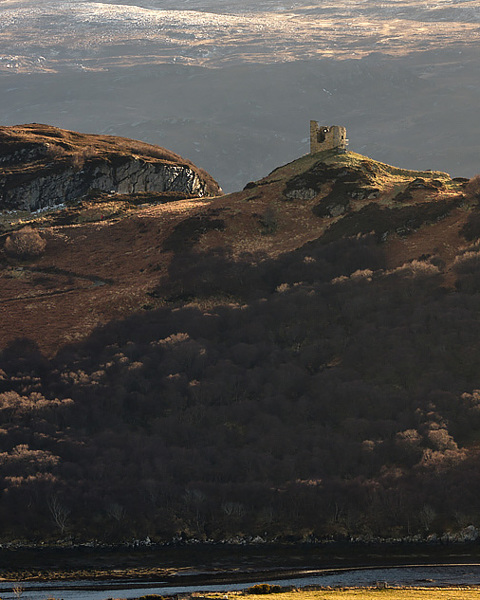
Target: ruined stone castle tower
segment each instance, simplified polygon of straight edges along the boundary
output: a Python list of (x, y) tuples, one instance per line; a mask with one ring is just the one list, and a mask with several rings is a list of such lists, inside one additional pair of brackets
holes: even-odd
[(313, 154), (321, 151), (335, 149), (341, 152), (345, 152), (347, 147), (348, 141), (346, 137), (346, 128), (341, 126), (327, 126), (319, 125), (317, 121), (311, 120), (310, 123), (310, 153)]

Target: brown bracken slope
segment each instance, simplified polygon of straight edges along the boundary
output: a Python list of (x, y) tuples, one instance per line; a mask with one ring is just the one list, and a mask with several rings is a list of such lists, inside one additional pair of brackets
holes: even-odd
[[(221, 247), (233, 261), (241, 259), (255, 261), (293, 251), (315, 240), (330, 242), (343, 237), (374, 233), (383, 247), (387, 268), (394, 268), (414, 259), (433, 260), (442, 266), (445, 287), (452, 286), (455, 279), (450, 268), (458, 252), (468, 244), (461, 231), (471, 216), (473, 202), (465, 192), (466, 180), (453, 180), (445, 173), (408, 171), (391, 167), (354, 153), (338, 154), (326, 152), (303, 157), (276, 170), (262, 180), (248, 184), (243, 191), (213, 198), (184, 198), (159, 194), (140, 194), (135, 196), (95, 194), (65, 209), (34, 215), (23, 213), (2, 215), (0, 249), (11, 232), (28, 224), (37, 229), (47, 242), (44, 254), (36, 258), (16, 258), (0, 252), (0, 349), (19, 336), (36, 340), (44, 354), (52, 355), (65, 344), (85, 338), (97, 326), (138, 311), (149, 310), (171, 301), (158, 290), (166, 280), (172, 257), (188, 252), (190, 257)], [(83, 135), (82, 143), (95, 144), (99, 151), (108, 151), (111, 139)], [(132, 142), (124, 140), (124, 151), (132, 151)], [(78, 139), (73, 135), (65, 143), (76, 144)], [(143, 153), (150, 147), (142, 145)]]

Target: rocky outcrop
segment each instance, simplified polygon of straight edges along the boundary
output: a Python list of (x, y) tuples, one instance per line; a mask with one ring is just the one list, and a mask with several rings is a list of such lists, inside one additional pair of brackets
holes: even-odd
[(206, 184), (192, 169), (182, 165), (152, 164), (140, 159), (133, 159), (117, 166), (107, 161), (92, 161), (79, 171), (67, 164), (57, 165), (53, 168), (47, 167), (37, 171), (34, 176), (25, 181), (16, 174), (0, 175), (0, 189), (1, 207), (5, 209), (24, 209), (33, 211), (46, 207), (71, 202), (94, 190), (108, 191), (126, 194), (145, 192), (179, 191), (189, 195), (205, 196), (209, 195)]
[(42, 125), (30, 125), (17, 127), (0, 127), (0, 210), (22, 209), (32, 211), (74, 201), (95, 190), (126, 194), (145, 192), (180, 192), (188, 196), (211, 196), (221, 194), (221, 189), (212, 177), (188, 161), (162, 148), (123, 138), (80, 134)]

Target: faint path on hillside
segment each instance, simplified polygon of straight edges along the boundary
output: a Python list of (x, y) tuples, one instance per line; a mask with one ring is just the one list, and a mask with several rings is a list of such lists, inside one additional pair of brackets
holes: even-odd
[(28, 295), (18, 296), (7, 298), (0, 298), (0, 304), (10, 303), (10, 302), (30, 300), (40, 298), (45, 298), (55, 296), (64, 295), (75, 291), (88, 290), (92, 287), (107, 285), (114, 285), (114, 280), (102, 278), (94, 275), (85, 275), (74, 273), (74, 272), (54, 267), (30, 267), (26, 266), (21, 268), (21, 271), (26, 272), (53, 275), (59, 275), (92, 282), (92, 286), (87, 288), (79, 286), (70, 287), (62, 290), (54, 290), (50, 292), (39, 292)]

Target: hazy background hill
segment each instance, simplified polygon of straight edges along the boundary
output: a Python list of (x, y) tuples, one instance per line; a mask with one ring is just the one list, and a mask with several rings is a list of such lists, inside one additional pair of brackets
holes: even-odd
[(480, 2), (438, 2), (432, 6), (414, 2), (341, 2), (333, 5), (322, 1), (301, 5), (275, 1), (237, 4), (215, 0), (174, 2), (128, 1), (113, 3), (52, 1), (43, 3), (0, 1), (0, 123), (7, 125), (29, 122), (43, 122), (70, 129), (127, 136), (162, 145), (194, 161), (214, 175), (228, 192), (307, 151), (308, 119), (346, 125), (353, 150), (408, 168), (433, 168), (468, 177), (477, 172), (480, 149), (476, 128), (479, 85), (478, 23)]

